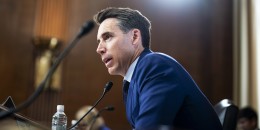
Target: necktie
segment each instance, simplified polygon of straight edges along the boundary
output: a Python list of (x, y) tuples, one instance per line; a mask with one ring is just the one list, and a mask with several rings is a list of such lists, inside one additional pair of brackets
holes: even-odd
[(125, 104), (127, 100), (127, 97), (129, 86), (130, 83), (126, 80), (124, 80), (123, 83), (123, 99)]

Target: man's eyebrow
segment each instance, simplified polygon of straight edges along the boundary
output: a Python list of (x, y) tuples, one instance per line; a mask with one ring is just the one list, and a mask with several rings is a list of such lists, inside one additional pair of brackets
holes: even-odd
[(108, 32), (104, 32), (104, 34), (103, 32), (98, 40), (97, 38), (97, 43), (101, 42), (100, 41), (100, 38), (101, 40), (104, 36), (104, 35), (108, 34)]
[(105, 35), (109, 35), (110, 34), (111, 35), (113, 33), (108, 31), (103, 33), (102, 32), (100, 39), (97, 39), (97, 43), (101, 42), (100, 41), (101, 38), (102, 40)]
[(105, 32), (101, 35), (102, 39), (105, 35), (111, 34), (111, 32), (107, 32), (109, 31)]

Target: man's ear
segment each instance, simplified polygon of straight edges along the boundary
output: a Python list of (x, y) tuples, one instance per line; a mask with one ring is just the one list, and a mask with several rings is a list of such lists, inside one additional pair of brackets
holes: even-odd
[(136, 45), (140, 43), (141, 43), (141, 33), (139, 29), (133, 29), (132, 32), (132, 36), (133, 44)]

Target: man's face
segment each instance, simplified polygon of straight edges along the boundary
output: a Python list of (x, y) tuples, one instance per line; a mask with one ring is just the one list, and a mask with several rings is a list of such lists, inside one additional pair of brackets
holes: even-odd
[(256, 124), (256, 121), (254, 120), (250, 120), (246, 118), (240, 118), (239, 120), (238, 118), (237, 129), (240, 130), (253, 130), (257, 128), (255, 128)]
[(118, 25), (119, 21), (117, 19), (113, 18), (108, 18), (101, 23), (98, 30), (97, 39), (98, 42), (97, 53), (101, 55), (102, 60), (107, 68), (108, 68), (108, 72), (112, 75), (118, 75), (125, 76), (126, 73), (130, 65), (133, 61), (134, 60), (135, 48), (133, 44), (133, 34), (131, 30), (129, 32), (125, 33), (121, 30), (120, 29)]

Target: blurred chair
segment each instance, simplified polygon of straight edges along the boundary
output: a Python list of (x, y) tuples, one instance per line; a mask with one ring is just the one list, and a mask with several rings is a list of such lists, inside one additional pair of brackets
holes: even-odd
[(234, 105), (232, 101), (228, 99), (224, 99), (222, 100), (214, 106), (214, 110), (215, 110), (218, 116), (223, 127), (223, 130), (236, 130), (237, 119), (238, 111), (238, 107), (235, 105)]

